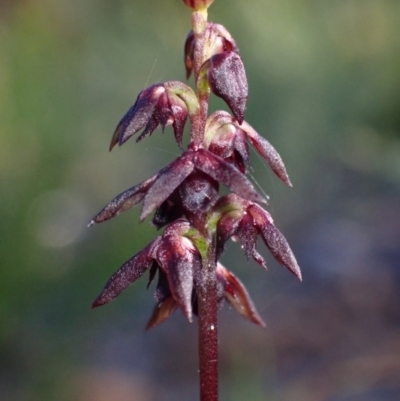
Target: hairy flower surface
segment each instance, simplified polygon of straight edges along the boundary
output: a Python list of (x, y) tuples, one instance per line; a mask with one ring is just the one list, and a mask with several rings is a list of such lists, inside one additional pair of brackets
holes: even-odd
[[(292, 186), (281, 157), (271, 144), (257, 133), (244, 119), (248, 94), (248, 82), (244, 66), (235, 41), (226, 28), (219, 24), (207, 22), (208, 8), (215, 0), (182, 0), (191, 10), (192, 29), (187, 36), (184, 47), (184, 60), (187, 78), (194, 74), (194, 90), (184, 83), (173, 81), (158, 83), (142, 90), (133, 105), (119, 122), (111, 139), (110, 150), (117, 144), (121, 145), (141, 130), (137, 142), (148, 136), (160, 127), (172, 126), (176, 142), (182, 150), (181, 155), (150, 178), (118, 195), (95, 216), (89, 225), (106, 221), (141, 203), (140, 221), (153, 213), (152, 222), (159, 230), (164, 227), (164, 231), (139, 252), (122, 265), (109, 279), (104, 288), (93, 303), (93, 308), (109, 303), (145, 273), (149, 272), (148, 287), (156, 280), (155, 295), (156, 305), (147, 324), (147, 330), (166, 320), (179, 308), (190, 322), (195, 314), (198, 318), (200, 399), (206, 401), (218, 401), (218, 310), (226, 301), (245, 318), (258, 325), (265, 326), (246, 289), (239, 279), (219, 263), (228, 239), (240, 241), (248, 260), (252, 258), (266, 269), (266, 263), (255, 247), (260, 237), (277, 261), (301, 280), (301, 272), (295, 257), (285, 238), (275, 225), (270, 214), (258, 204), (268, 203), (256, 190), (246, 175), (250, 166), (249, 147), (253, 147), (283, 182)], [(222, 98), (232, 113), (217, 111), (208, 117), (210, 94)], [(186, 150), (182, 148), (183, 134), (188, 118), (190, 122), (190, 141)], [(219, 192), (221, 183), (230, 191), (229, 195), (220, 196)]]
[[(207, 9), (214, 0), (182, 0), (192, 11), (192, 29), (187, 36), (184, 47), (184, 59), (187, 78), (193, 73), (195, 77), (195, 91), (180, 81), (168, 81), (149, 86), (140, 92), (134, 104), (119, 122), (111, 139), (110, 150), (117, 144), (121, 145), (141, 130), (137, 142), (148, 136), (160, 127), (172, 126), (176, 141), (181, 149), (185, 124), (190, 120), (190, 144), (175, 160), (148, 179), (124, 191), (108, 203), (93, 219), (89, 225), (106, 221), (141, 203), (140, 221), (154, 213), (152, 222), (159, 229), (165, 227), (164, 232), (119, 268), (110, 278), (92, 306), (97, 307), (108, 303), (149, 270), (148, 287), (156, 279), (155, 297), (156, 305), (146, 327), (151, 328), (170, 317), (176, 309), (181, 309), (188, 320), (192, 322), (192, 315), (199, 315), (199, 340), (207, 346), (200, 347), (201, 390), (211, 388), (213, 393), (202, 397), (202, 401), (217, 400), (215, 366), (209, 364), (209, 355), (217, 357), (216, 310), (226, 301), (247, 319), (261, 326), (265, 325), (244, 286), (236, 276), (219, 263), (228, 238), (240, 241), (247, 258), (252, 258), (266, 269), (266, 263), (255, 247), (260, 237), (277, 261), (301, 280), (301, 272), (295, 257), (284, 236), (276, 227), (270, 214), (259, 205), (266, 202), (246, 176), (250, 163), (249, 151), (250, 145), (266, 161), (277, 176), (291, 187), (291, 182), (281, 157), (272, 145), (255, 131), (244, 119), (248, 93), (248, 83), (244, 66), (237, 45), (231, 34), (221, 25), (207, 21)], [(224, 99), (232, 114), (218, 110), (207, 118), (210, 93)], [(227, 187), (232, 193), (219, 197), (220, 184)], [(215, 381), (208, 387), (208, 377)], [(204, 373), (210, 369), (214, 370), (212, 374)], [(211, 343), (214, 350), (208, 351)]]
[(97, 307), (110, 302), (135, 281), (142, 276), (145, 271), (150, 269), (150, 283), (159, 268), (166, 277), (170, 293), (176, 303), (182, 310), (190, 322), (192, 319), (192, 292), (195, 272), (199, 270), (201, 265), (201, 260), (200, 255), (196, 248), (190, 239), (185, 236), (191, 228), (188, 222), (183, 220), (178, 220), (166, 228), (163, 235), (156, 238), (140, 252), (130, 259), (113, 274), (107, 283), (100, 295), (97, 297), (92, 306)]
[[(185, 196), (182, 202), (188, 209), (193, 204), (191, 211), (195, 213), (198, 209), (197, 205), (202, 205), (209, 198), (211, 202), (210, 207), (215, 201), (212, 189), (214, 182), (220, 182), (245, 199), (265, 203), (264, 199), (256, 191), (248, 179), (236, 168), (221, 158), (202, 148), (195, 150), (189, 149), (169, 165), (163, 169), (156, 175), (136, 186), (131, 188), (117, 196), (102, 210), (93, 218), (91, 224), (107, 220), (113, 217), (143, 201), (140, 219), (144, 219), (166, 201), (179, 186), (181, 190), (180, 194)], [(206, 184), (208, 179), (194, 181), (190, 177), (199, 172), (204, 177), (208, 177), (212, 181), (210, 185)], [(205, 187), (211, 189), (205, 191)], [(189, 182), (184, 181), (189, 178)]]
[(236, 119), (240, 124), (243, 122), (248, 94), (248, 84), (244, 66), (240, 57), (237, 53), (230, 51), (217, 54), (210, 58), (208, 62), (201, 67), (206, 69), (208, 82), (212, 92), (217, 96), (223, 99), (231, 110)]
[[(162, 236), (158, 236), (140, 252), (126, 262), (111, 276), (103, 290), (93, 303), (93, 308), (109, 303), (139, 278), (149, 269), (148, 288), (158, 272), (158, 280), (154, 296), (157, 304), (148, 323), (147, 328), (153, 327), (168, 318), (179, 306), (188, 320), (192, 322), (192, 313), (197, 314), (197, 293), (196, 288), (199, 284), (199, 276), (201, 268), (201, 256), (195, 244), (202, 237), (190, 225), (188, 221), (179, 219), (167, 227)], [(244, 317), (261, 326), (265, 325), (255, 308), (253, 303), (242, 283), (234, 274), (218, 264), (216, 272), (217, 277), (218, 299), (219, 305), (225, 299)]]
[(283, 162), (279, 154), (271, 144), (266, 139), (261, 136), (244, 120), (240, 125), (238, 121), (227, 112), (223, 111), (215, 111), (207, 120), (205, 132), (205, 140), (209, 150), (213, 153), (234, 163), (242, 173), (246, 173), (246, 167), (250, 164), (248, 143), (251, 143), (257, 152), (270, 166), (275, 174), (284, 182), (290, 186), (292, 185)]
[(264, 327), (265, 323), (259, 315), (246, 289), (239, 279), (230, 271), (229, 271), (219, 263), (217, 265), (216, 273), (219, 284), (223, 291), (223, 298), (228, 301), (242, 316), (256, 324)]
[(197, 99), (193, 91), (189, 86), (177, 81), (167, 82), (153, 85), (143, 90), (138, 96), (134, 104), (120, 121), (113, 135), (110, 146), (110, 150), (118, 143), (121, 145), (137, 132), (144, 128), (142, 133), (137, 140), (138, 141), (153, 133), (158, 126), (162, 126), (163, 131), (168, 124), (173, 126), (176, 141), (181, 148), (184, 128), (188, 115), (195, 113), (198, 107)]
[(257, 238), (260, 236), (275, 258), (279, 263), (287, 268), (297, 277), (301, 280), (302, 278), (301, 272), (296, 259), (287, 241), (283, 235), (276, 227), (270, 214), (254, 202), (244, 200), (234, 194), (230, 194), (221, 198), (214, 208), (221, 216), (217, 225), (217, 258), (223, 253), (225, 241), (229, 238), (238, 238), (241, 242), (247, 258), (253, 257), (256, 262), (266, 268), (265, 262), (261, 255), (257, 252), (256, 247)]
[(210, 91), (224, 100), (232, 112), (235, 118), (240, 124), (243, 122), (248, 94), (248, 83), (244, 67), (239, 54), (233, 51), (224, 51), (224, 52), (216, 54), (202, 64), (200, 71), (198, 81), (198, 85), (205, 94)]
[[(265, 323), (259, 315), (246, 289), (239, 279), (234, 274), (218, 263), (216, 268), (218, 304), (222, 308), (223, 301), (227, 301), (240, 315), (254, 323), (265, 328)], [(166, 274), (160, 269), (158, 269), (159, 275), (155, 296), (157, 303), (147, 324), (146, 329), (152, 328), (169, 318), (179, 306), (172, 294)], [(197, 295), (197, 290), (198, 280), (194, 274), (192, 298), (192, 310), (196, 316), (198, 312)]]

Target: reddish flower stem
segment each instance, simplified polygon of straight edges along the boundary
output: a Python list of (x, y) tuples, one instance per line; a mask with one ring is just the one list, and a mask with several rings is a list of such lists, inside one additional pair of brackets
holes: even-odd
[[(209, 245), (207, 256), (203, 261), (198, 293), (198, 330), (199, 352), (200, 387), (200, 401), (218, 401), (218, 343), (217, 320), (217, 298), (216, 265), (215, 238), (211, 235), (209, 239)], [(204, 146), (204, 134), (208, 111), (209, 91), (200, 87), (198, 79), (201, 67), (204, 62), (205, 54), (204, 48), (205, 42), (205, 32), (207, 24), (207, 9), (192, 12), (192, 25), (195, 38), (194, 61), (194, 73), (199, 103), (199, 112), (194, 117), (192, 123), (191, 140), (195, 145)], [(191, 223), (198, 226), (199, 231), (206, 235), (205, 219), (193, 216)]]
[(218, 401), (218, 342), (217, 319), (217, 299), (216, 276), (216, 269), (215, 246), (213, 240), (209, 248), (207, 259), (203, 261), (202, 272), (201, 271), (202, 282), (198, 291), (198, 321), (199, 357), (200, 379), (200, 401)]

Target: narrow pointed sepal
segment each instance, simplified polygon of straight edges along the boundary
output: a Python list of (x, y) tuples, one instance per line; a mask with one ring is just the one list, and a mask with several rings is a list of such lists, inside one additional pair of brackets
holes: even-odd
[(250, 142), (261, 157), (268, 163), (275, 174), (284, 182), (288, 185), (292, 186), (284, 164), (279, 154), (271, 144), (261, 136), (244, 120), (241, 124), (227, 112), (223, 111), (215, 111), (207, 120), (205, 131), (205, 140), (207, 148), (212, 152), (233, 163), (243, 172), (246, 170), (250, 163), (249, 159), (248, 142)]
[(197, 152), (197, 156), (194, 161), (196, 168), (211, 176), (212, 178), (228, 187), (234, 192), (245, 199), (255, 201), (255, 202), (266, 203), (266, 200), (258, 194), (251, 183), (238, 169), (221, 158), (204, 149), (199, 149)]
[(287, 268), (302, 282), (302, 276), (300, 268), (294, 255), (286, 239), (280, 231), (273, 225), (270, 225), (262, 229), (262, 237), (265, 243), (275, 258), (279, 263)]
[[(207, 189), (206, 197), (209, 197), (208, 207), (213, 205), (218, 182), (225, 185), (237, 194), (246, 199), (262, 203), (266, 203), (265, 199), (257, 193), (250, 181), (236, 167), (210, 152), (204, 149), (189, 149), (168, 166), (160, 171), (144, 198), (140, 219), (142, 220), (163, 203), (184, 181), (192, 173), (196, 170), (205, 174), (204, 180), (208, 180), (208, 176), (217, 183), (209, 182), (207, 186), (202, 181), (199, 174), (192, 176), (193, 182), (185, 184), (180, 190), (180, 193), (187, 190), (191, 191), (193, 187), (197, 187), (194, 192), (200, 188)], [(199, 198), (195, 204), (202, 203), (202, 199)]]
[(143, 220), (153, 211), (164, 202), (194, 169), (194, 163), (191, 161), (190, 152), (185, 152), (185, 153), (159, 172), (156, 179), (144, 198), (140, 219)]
[(133, 207), (142, 201), (145, 196), (147, 191), (153, 183), (157, 177), (157, 174), (149, 179), (123, 192), (116, 197), (97, 214), (92, 220), (90, 224), (99, 223), (108, 220)]
[(162, 237), (158, 237), (154, 240), (140, 252), (130, 259), (115, 272), (108, 281), (103, 290), (93, 303), (92, 308), (98, 307), (110, 302), (135, 281), (142, 276), (143, 273), (153, 265), (153, 258), (152, 254), (154, 247), (158, 244)]
[(275, 226), (269, 214), (256, 204), (252, 204), (248, 209), (249, 213), (254, 217), (254, 221), (258, 228), (265, 243), (277, 261), (288, 269), (301, 281), (302, 277), (301, 271), (296, 259), (286, 239), (280, 231)]
[(217, 278), (223, 283), (225, 299), (244, 317), (254, 323), (262, 327), (267, 326), (258, 313), (246, 289), (239, 279), (231, 272), (218, 263), (217, 268)]
[(289, 186), (293, 186), (291, 182), (281, 157), (272, 145), (264, 138), (257, 133), (248, 123), (244, 121), (241, 126), (241, 127), (246, 133), (250, 141), (259, 154), (267, 161), (271, 168), (278, 177)]

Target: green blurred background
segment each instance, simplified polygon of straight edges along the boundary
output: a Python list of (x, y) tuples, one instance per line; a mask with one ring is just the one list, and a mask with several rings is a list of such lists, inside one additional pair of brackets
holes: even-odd
[[(151, 289), (146, 291), (144, 278), (108, 306), (92, 311), (89, 306), (113, 271), (152, 239), (157, 231), (146, 222), (139, 226), (137, 208), (107, 223), (86, 230), (87, 221), (116, 194), (154, 174), (179, 154), (170, 128), (135, 145), (134, 140), (109, 154), (108, 146), (115, 125), (147, 84), (184, 77), (182, 46), (190, 27), (190, 13), (180, 0), (0, 0), (0, 278), (0, 401), (153, 401), (184, 401), (198, 398), (196, 324), (188, 324), (180, 313), (147, 334), (142, 330), (154, 305)], [(224, 24), (238, 42), (251, 86), (245, 119), (276, 146), (285, 162), (295, 188), (285, 187), (253, 153), (254, 171), (251, 178), (271, 197), (269, 208), (278, 227), (285, 233), (303, 270), (304, 282), (300, 285), (288, 272), (278, 266), (260, 244), (270, 268), (267, 274), (253, 262), (247, 262), (236, 244), (229, 245), (222, 261), (244, 281), (268, 326), (265, 330), (253, 326), (225, 307), (220, 313), (221, 401), (392, 401), (400, 399), (400, 4), (398, 0), (216, 0), (209, 12), (210, 20)], [(212, 108), (226, 108), (221, 101), (213, 99)]]

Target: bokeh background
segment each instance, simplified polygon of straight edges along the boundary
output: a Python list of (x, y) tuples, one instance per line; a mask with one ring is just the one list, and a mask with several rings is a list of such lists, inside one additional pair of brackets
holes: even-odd
[[(91, 312), (90, 305), (112, 272), (153, 238), (157, 232), (148, 222), (138, 225), (138, 208), (104, 224), (87, 229), (86, 224), (114, 195), (154, 174), (180, 154), (169, 128), (136, 145), (133, 140), (110, 154), (107, 147), (116, 124), (145, 86), (170, 79), (184, 79), (182, 46), (190, 27), (190, 13), (180, 0), (0, 0), (0, 399), (6, 401), (184, 401), (198, 398), (197, 345), (196, 324), (188, 324), (180, 313), (148, 333), (143, 330), (154, 303), (151, 289), (146, 291), (144, 277), (111, 304)], [(269, 265), (268, 273), (253, 262), (247, 262), (236, 243), (229, 246), (222, 262), (243, 279), (268, 326), (265, 330), (252, 325), (226, 307), (220, 313), (220, 351), (221, 401), (394, 401), (400, 398), (400, 2), (394, 0), (216, 0), (210, 10), (210, 20), (224, 24), (237, 40), (247, 72), (250, 88), (246, 120), (276, 146), (285, 162), (295, 188), (288, 188), (253, 154), (253, 181), (271, 197), (269, 209), (291, 245), (303, 270), (304, 281), (300, 284), (259, 246)], [(213, 99), (212, 109), (225, 107), (221, 101)]]

